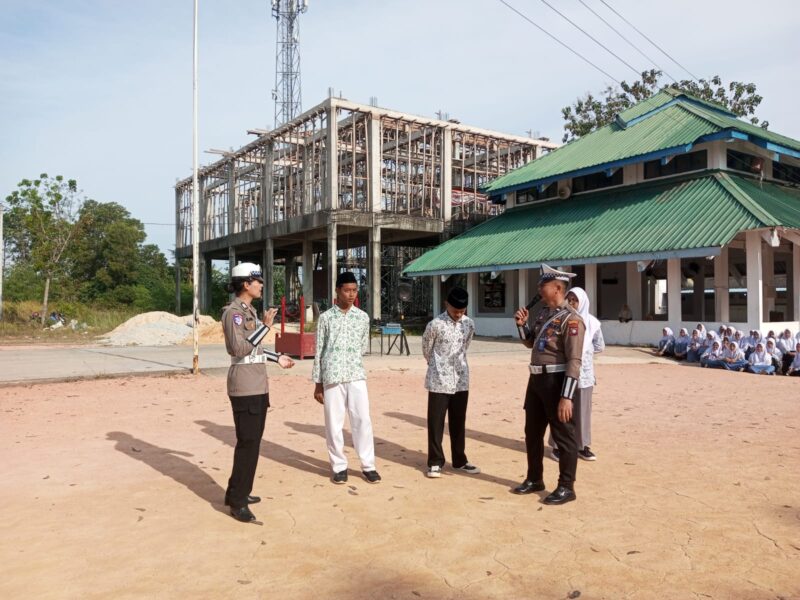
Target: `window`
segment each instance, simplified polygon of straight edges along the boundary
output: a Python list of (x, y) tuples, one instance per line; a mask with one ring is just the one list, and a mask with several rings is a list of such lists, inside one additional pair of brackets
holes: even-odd
[(773, 178), (778, 179), (797, 184), (800, 184), (800, 167), (774, 161), (772, 162), (773, 170)]
[(505, 273), (499, 273), (496, 277), (492, 277), (492, 273), (481, 273), (479, 276), (479, 287), (478, 291), (479, 299), (478, 311), (482, 313), (505, 313), (506, 308), (505, 289)]
[(661, 164), (661, 159), (644, 162), (644, 178), (648, 179), (667, 176), (682, 173), (706, 169), (708, 163), (706, 150), (699, 151), (673, 156), (671, 160), (664, 165)]
[(622, 184), (623, 180), (623, 170), (621, 167), (616, 169), (613, 175), (609, 177), (603, 171), (572, 179), (572, 193), (578, 193), (585, 192), (603, 188)]
[(762, 172), (764, 159), (758, 156), (732, 150), (727, 150), (727, 169), (742, 171), (750, 173), (758, 173)]
[(538, 186), (524, 190), (520, 190), (516, 192), (516, 204), (523, 204), (556, 197), (558, 188), (557, 182), (553, 182), (540, 192)]

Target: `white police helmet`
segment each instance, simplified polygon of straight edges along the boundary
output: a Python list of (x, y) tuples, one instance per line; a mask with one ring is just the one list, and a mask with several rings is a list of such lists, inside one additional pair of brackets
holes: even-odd
[(246, 263), (241, 263), (235, 266), (231, 270), (231, 279), (254, 279), (263, 282), (263, 274), (260, 265), (248, 262)]

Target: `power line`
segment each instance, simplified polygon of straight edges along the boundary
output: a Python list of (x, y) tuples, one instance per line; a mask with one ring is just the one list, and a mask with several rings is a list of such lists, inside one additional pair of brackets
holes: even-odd
[(620, 81), (582, 55), (558, 38), (547, 31), (532, 20), (526, 15), (514, 7), (505, 0), (497, 0), (501, 3), (534, 26), (546, 35), (571, 52), (577, 56), (582, 60), (618, 84), (620, 84)]
[(545, 0), (540, 1), (547, 6), (593, 41), (604, 49), (633, 71), (638, 76), (642, 73), (599, 41), (569, 18), (554, 7)]
[(678, 83), (675, 78), (638, 47), (627, 38), (618, 30), (592, 8), (583, 0), (577, 0), (583, 5), (620, 37), (640, 54), (651, 64), (670, 78), (674, 82)]
[(613, 12), (626, 23), (667, 57), (674, 63), (691, 76), (693, 80), (698, 80), (699, 78), (693, 74), (686, 68), (641, 31), (611, 6), (604, 0), (600, 0), (603, 4)]
[(168, 226), (173, 227), (176, 225), (173, 223), (164, 223), (146, 222), (142, 222), (143, 225)]

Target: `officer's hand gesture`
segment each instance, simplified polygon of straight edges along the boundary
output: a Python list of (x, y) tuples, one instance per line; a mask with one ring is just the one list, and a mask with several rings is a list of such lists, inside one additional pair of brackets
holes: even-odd
[(281, 355), (278, 359), (278, 365), (285, 369), (292, 368), (295, 363), (289, 356), (285, 355)]
[(324, 404), (324, 389), (322, 383), (318, 383), (315, 385), (314, 396), (315, 400), (320, 404)]
[(274, 320), (278, 310), (277, 308), (270, 308), (264, 311), (263, 321), (262, 319), (263, 324), (269, 327), (273, 325)]
[(526, 324), (528, 320), (529, 316), (529, 312), (527, 308), (521, 307), (516, 311), (514, 315), (515, 321), (517, 326), (522, 326)]
[(571, 420), (573, 411), (573, 403), (571, 400), (562, 397), (559, 402), (557, 412), (558, 418), (560, 422), (565, 423)]

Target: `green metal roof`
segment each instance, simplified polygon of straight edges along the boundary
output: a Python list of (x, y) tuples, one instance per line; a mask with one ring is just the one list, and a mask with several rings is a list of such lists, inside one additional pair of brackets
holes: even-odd
[(723, 107), (669, 89), (665, 90), (621, 113), (616, 121), (565, 145), (530, 163), (490, 182), (482, 189), (486, 194), (493, 195), (546, 183), (558, 179), (601, 170), (637, 160), (649, 160), (662, 156), (690, 151), (693, 145), (726, 131), (734, 131), (762, 145), (774, 144), (793, 152), (800, 152), (800, 141), (774, 133), (738, 119)]
[(760, 182), (719, 170), (689, 177), (681, 177), (543, 203), (513, 208), (422, 255), (405, 269), (405, 273), (414, 276), (536, 267), (541, 263), (577, 264), (685, 256), (705, 256), (714, 254), (741, 231), (777, 226), (800, 229), (800, 190), (767, 182)]

